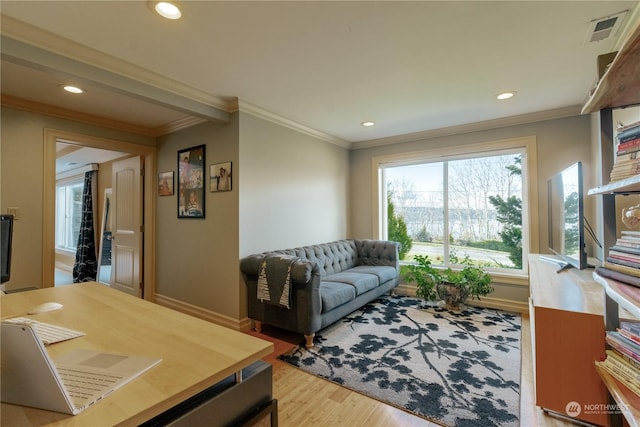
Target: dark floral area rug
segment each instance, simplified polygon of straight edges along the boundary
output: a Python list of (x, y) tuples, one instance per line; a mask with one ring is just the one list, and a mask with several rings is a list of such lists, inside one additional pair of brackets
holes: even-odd
[(521, 315), (496, 310), (468, 307), (462, 312), (453, 312), (416, 298), (388, 295), (373, 302), (317, 334), (314, 349), (301, 347), (279, 358), (294, 366), (381, 401), (404, 409), (424, 418), (449, 426), (465, 427), (472, 426), (519, 426), (520, 401), (521, 329)]

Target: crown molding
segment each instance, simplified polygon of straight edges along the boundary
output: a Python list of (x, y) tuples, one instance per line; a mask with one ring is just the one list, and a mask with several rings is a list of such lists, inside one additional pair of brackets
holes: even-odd
[(208, 120), (201, 118), (192, 116), (188, 116), (183, 118), (157, 127), (153, 129), (153, 136), (158, 137), (164, 135), (182, 130), (196, 125), (207, 122)]
[(131, 133), (148, 137), (157, 137), (184, 129), (207, 121), (206, 119), (190, 116), (153, 128), (146, 127), (93, 115), (37, 102), (23, 99), (4, 94), (0, 96), (0, 103), (2, 106), (63, 119), (71, 120), (105, 128)]
[(9, 59), (17, 52), (18, 62), (32, 62), (43, 67), (47, 67), (47, 63), (59, 65), (59, 71), (80, 73), (80, 77), (101, 85), (109, 86), (114, 90), (134, 96), (147, 98), (162, 104), (186, 107), (185, 113), (199, 113), (211, 119), (227, 122), (229, 118), (227, 113), (234, 103), (228, 99), (215, 96), (120, 59), (2, 14), (2, 53), (4, 58)]
[(365, 141), (355, 142), (351, 144), (351, 149), (363, 149), (395, 144), (412, 142), (481, 131), (531, 123), (580, 115), (581, 106), (571, 106), (562, 108), (531, 113), (484, 121), (430, 130)]
[(347, 149), (351, 149), (351, 143), (348, 142), (334, 136), (317, 130), (284, 117), (243, 100), (238, 99), (238, 111), (243, 112), (268, 121), (324, 141)]
[(97, 126), (126, 132), (149, 137), (153, 137), (157, 136), (153, 129), (124, 122), (84, 113), (53, 106), (33, 101), (26, 100), (8, 95), (2, 94), (0, 100), (0, 104), (4, 107), (8, 107), (28, 112), (37, 113), (48, 116), (81, 122)]

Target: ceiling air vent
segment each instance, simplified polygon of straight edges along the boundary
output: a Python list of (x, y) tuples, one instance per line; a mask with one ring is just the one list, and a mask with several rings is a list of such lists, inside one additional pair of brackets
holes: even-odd
[(590, 43), (605, 40), (616, 35), (617, 31), (629, 10), (626, 10), (616, 14), (593, 20), (590, 24), (587, 36), (587, 42)]

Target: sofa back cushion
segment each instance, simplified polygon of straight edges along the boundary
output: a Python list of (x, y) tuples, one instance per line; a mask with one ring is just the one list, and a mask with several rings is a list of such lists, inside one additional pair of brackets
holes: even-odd
[(399, 243), (391, 241), (361, 239), (354, 241), (358, 258), (356, 261), (356, 265), (378, 266), (386, 266), (393, 267), (397, 270), (399, 270), (399, 258), (398, 254), (399, 250)]
[(333, 242), (284, 250), (273, 251), (276, 253), (286, 254), (308, 259), (309, 261), (317, 263), (318, 269), (321, 277), (328, 275), (337, 273), (353, 267), (357, 264), (358, 257), (355, 240), (340, 240)]

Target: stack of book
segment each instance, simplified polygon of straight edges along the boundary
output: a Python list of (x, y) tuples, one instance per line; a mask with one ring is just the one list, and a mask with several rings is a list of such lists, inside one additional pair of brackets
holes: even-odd
[(603, 369), (616, 379), (623, 384), (632, 392), (640, 397), (640, 322), (633, 322), (628, 321), (620, 323), (620, 327), (615, 331), (607, 331), (606, 342), (611, 348), (606, 351), (606, 357), (604, 361), (595, 361), (596, 365)]
[(613, 279), (617, 281), (635, 286), (640, 287), (640, 232), (624, 230), (621, 233), (621, 237), (616, 240), (616, 244), (609, 248), (609, 253), (604, 263), (603, 267), (596, 268), (596, 273), (603, 277)]
[(640, 121), (621, 127), (617, 128), (616, 145), (616, 159), (610, 177), (612, 182), (624, 179), (640, 173)]

